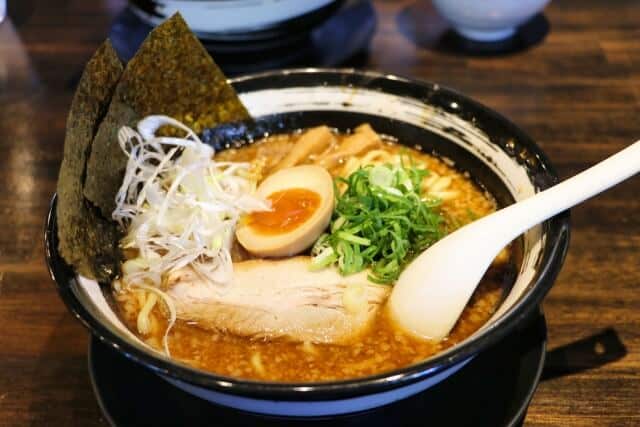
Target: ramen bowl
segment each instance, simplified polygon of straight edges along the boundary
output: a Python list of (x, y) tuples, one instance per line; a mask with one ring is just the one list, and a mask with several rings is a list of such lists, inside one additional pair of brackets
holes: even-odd
[[(344, 131), (367, 121), (378, 132), (397, 138), (398, 142), (447, 158), (458, 169), (469, 173), (476, 182), (491, 193), (502, 206), (524, 199), (557, 183), (557, 177), (546, 155), (523, 131), (495, 112), (464, 96), (436, 84), (366, 71), (322, 69), (295, 69), (250, 75), (231, 80), (242, 101), (256, 120), (252, 122), (229, 124), (203, 132), (203, 139), (219, 150), (248, 143), (264, 136), (325, 124)], [(438, 354), (403, 368), (366, 377), (347, 380), (309, 383), (262, 382), (218, 375), (188, 366), (149, 348), (124, 327), (110, 306), (100, 285), (76, 274), (61, 258), (57, 249), (57, 235), (54, 197), (46, 224), (45, 241), (46, 256), (50, 271), (62, 298), (72, 313), (99, 339), (139, 365), (140, 369), (149, 369), (177, 387), (210, 402), (257, 413), (288, 416), (324, 416), (360, 411), (384, 405), (423, 391), (454, 374), (474, 357), (522, 325), (529, 314), (536, 309), (552, 285), (562, 265), (569, 241), (569, 213), (565, 212), (527, 231), (519, 240), (522, 254), (516, 277), (506, 290), (497, 311), (483, 327), (461, 342)]]

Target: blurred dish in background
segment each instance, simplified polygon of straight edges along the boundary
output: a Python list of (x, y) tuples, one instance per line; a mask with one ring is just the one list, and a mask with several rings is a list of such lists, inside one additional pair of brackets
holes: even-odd
[[(228, 76), (294, 66), (312, 66), (333, 67), (343, 65), (366, 50), (375, 31), (377, 21), (375, 11), (369, 0), (341, 0), (330, 4), (337, 7), (328, 17), (320, 22), (307, 21), (308, 26), (293, 26), (282, 23), (270, 30), (272, 34), (280, 33), (277, 37), (250, 38), (251, 33), (243, 40), (238, 32), (236, 40), (224, 39), (209, 39), (210, 34), (198, 35), (208, 51), (214, 54), (216, 61)], [(153, 26), (143, 19), (131, 8), (126, 8), (115, 20), (110, 32), (109, 37), (120, 57), (125, 61), (131, 58)], [(285, 25), (288, 31), (282, 31), (281, 25)], [(139, 0), (133, 0), (138, 3), (143, 3)], [(212, 3), (205, 1), (201, 3)]]
[(541, 11), (550, 0), (498, 0), (488, 1), (466, 0), (433, 0), (433, 4), (442, 16), (449, 21), (456, 31), (467, 39), (482, 42), (493, 42), (506, 39), (515, 35), (518, 27)]
[(490, 57), (510, 54), (523, 51), (543, 42), (550, 29), (550, 24), (543, 13), (539, 13), (516, 28), (516, 32), (512, 36), (505, 39), (490, 41), (479, 41), (466, 38), (453, 28), (449, 21), (445, 19), (435, 6), (436, 0), (422, 0), (405, 6), (397, 16), (398, 31), (411, 42), (418, 47), (457, 56), (462, 55), (467, 56)]
[(345, 0), (213, 0), (130, 0), (131, 11), (147, 24), (155, 26), (176, 12), (180, 12), (194, 33), (203, 40), (232, 41), (260, 40), (277, 38), (291, 33), (313, 28), (331, 16)]

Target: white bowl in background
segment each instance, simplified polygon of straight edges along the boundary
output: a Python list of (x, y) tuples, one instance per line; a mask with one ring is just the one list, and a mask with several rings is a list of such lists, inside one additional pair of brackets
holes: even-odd
[(490, 42), (505, 39), (515, 34), (517, 27), (525, 22), (543, 9), (550, 0), (433, 0), (433, 4), (438, 11), (454, 28), (459, 33), (470, 40)]
[(311, 28), (330, 15), (342, 1), (338, 0), (177, 0), (130, 0), (131, 10), (148, 24), (157, 25), (177, 12), (181, 14), (189, 26), (199, 37), (207, 39), (218, 39), (239, 40), (276, 37), (284, 32), (290, 32), (302, 27)]

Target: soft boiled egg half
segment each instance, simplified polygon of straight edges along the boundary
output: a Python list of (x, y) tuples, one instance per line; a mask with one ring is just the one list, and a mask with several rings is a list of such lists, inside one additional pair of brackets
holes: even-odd
[(268, 211), (254, 212), (246, 216), (240, 221), (236, 231), (236, 236), (240, 244), (254, 255), (268, 257), (292, 256), (309, 248), (329, 224), (334, 205), (334, 190), (332, 178), (325, 168), (314, 165), (304, 165), (279, 170), (265, 179), (257, 188), (256, 195), (270, 201), (272, 210)]

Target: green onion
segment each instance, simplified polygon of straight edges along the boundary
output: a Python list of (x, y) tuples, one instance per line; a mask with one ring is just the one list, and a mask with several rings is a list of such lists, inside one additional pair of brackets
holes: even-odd
[(346, 218), (340, 216), (332, 222), (331, 227), (331, 231), (334, 232), (338, 230), (343, 226), (346, 221)]
[(356, 235), (345, 232), (337, 231), (336, 236), (340, 239), (356, 244), (363, 246), (368, 246), (372, 243), (369, 239), (360, 237)]
[(377, 283), (389, 284), (395, 281), (406, 264), (444, 235), (445, 223), (438, 209), (441, 200), (431, 198), (424, 200), (419, 192), (421, 182), (429, 171), (417, 167), (411, 160), (400, 165), (388, 165), (366, 166), (352, 173), (348, 178), (336, 178), (336, 184), (344, 184), (346, 188), (342, 194), (336, 193), (336, 203), (329, 233), (323, 234), (317, 241), (312, 251), (314, 256), (311, 268), (316, 270), (334, 264), (343, 275), (352, 274), (370, 268), (369, 279)]
[(332, 264), (337, 261), (338, 257), (332, 247), (326, 247), (319, 253), (314, 257), (311, 263), (310, 268), (311, 271), (316, 271), (324, 268)]
[(394, 176), (393, 172), (388, 168), (384, 166), (373, 166), (369, 172), (369, 180), (371, 184), (381, 187), (389, 187), (393, 184)]

